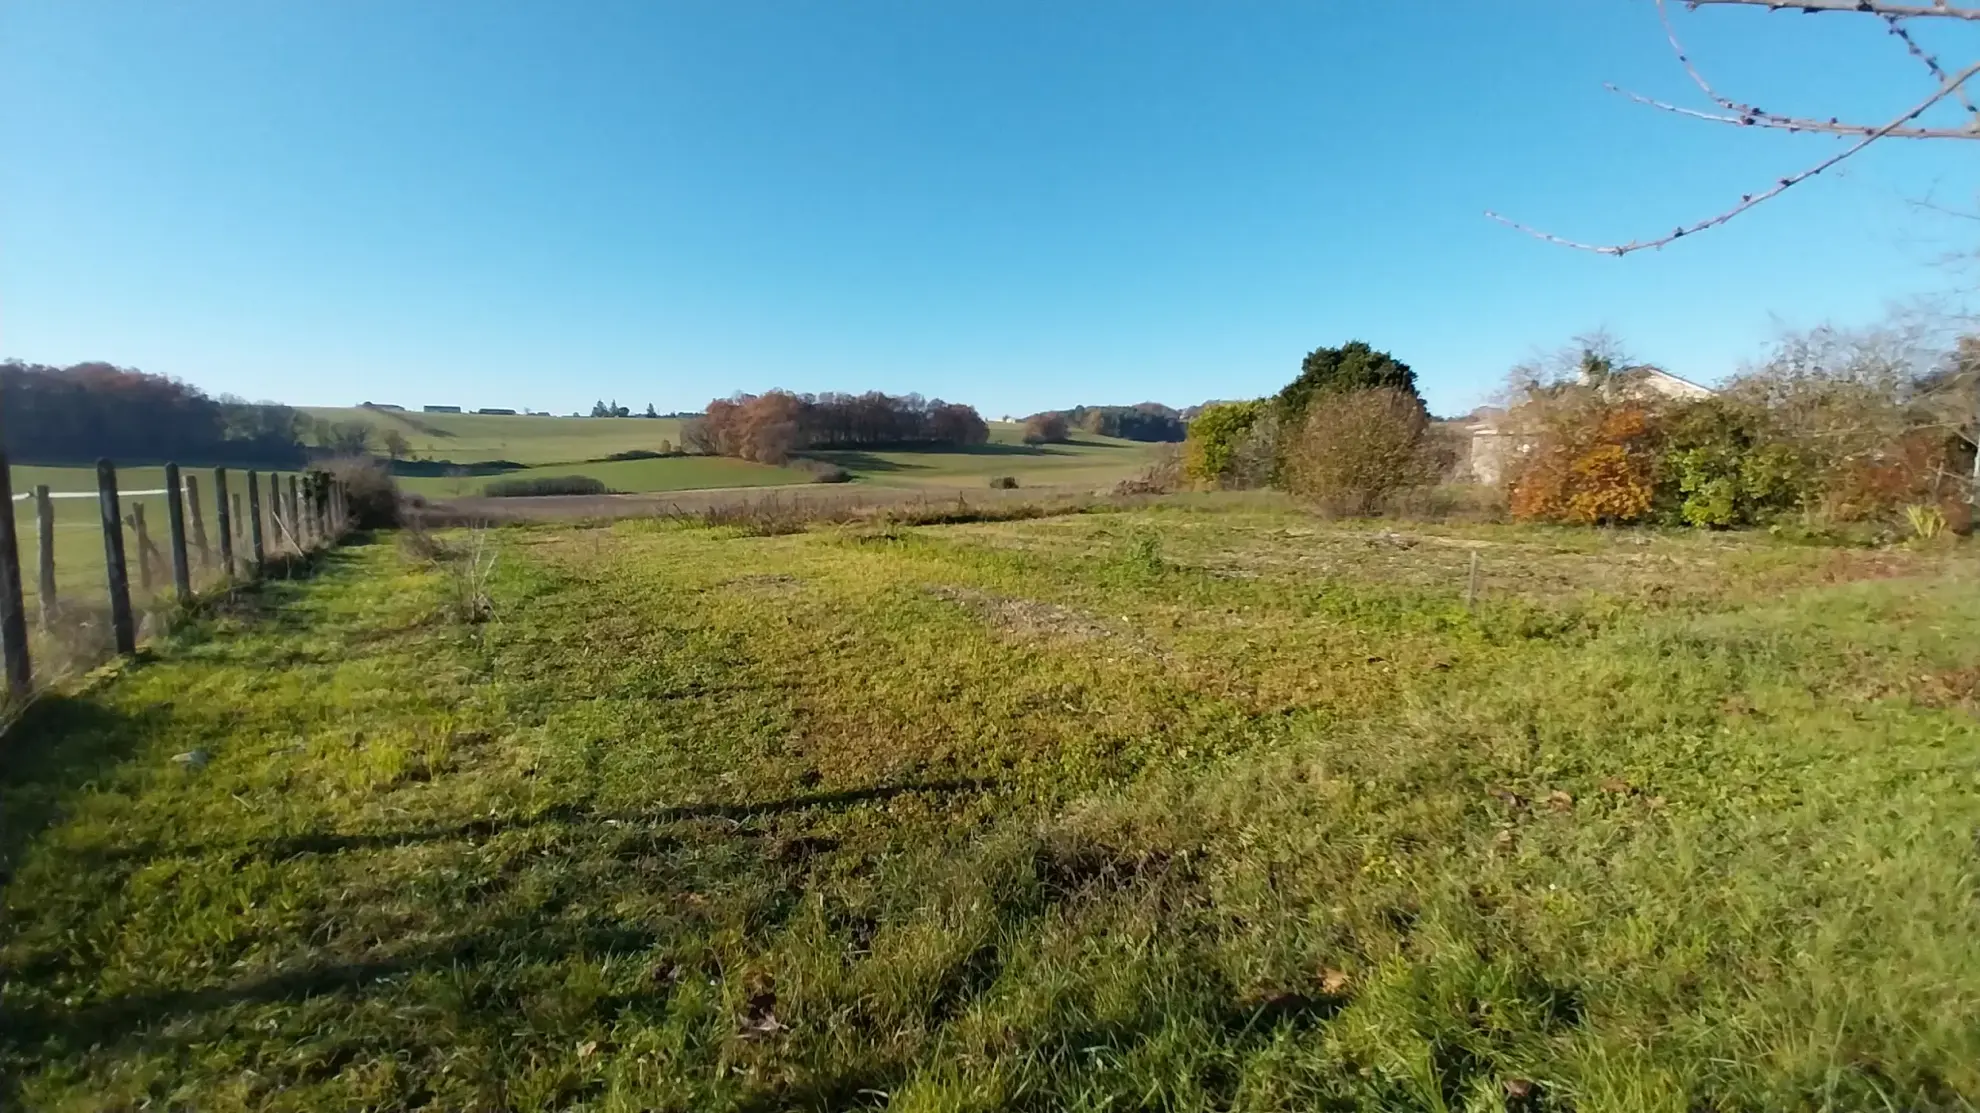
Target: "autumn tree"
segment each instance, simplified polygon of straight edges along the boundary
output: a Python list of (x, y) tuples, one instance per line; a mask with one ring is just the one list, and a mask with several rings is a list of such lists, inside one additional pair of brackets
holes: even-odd
[(1064, 412), (1049, 411), (1036, 414), (1026, 418), (1022, 426), (1022, 441), (1029, 446), (1067, 442), (1070, 438), (1070, 428)]

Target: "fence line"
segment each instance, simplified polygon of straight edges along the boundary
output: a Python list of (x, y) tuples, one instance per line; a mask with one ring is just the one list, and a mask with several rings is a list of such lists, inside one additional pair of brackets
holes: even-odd
[[(202, 592), (260, 578), (285, 554), (301, 556), (339, 544), (349, 533), (347, 493), (338, 478), (316, 470), (303, 477), (247, 470), (245, 505), (225, 466), (211, 469), (210, 484), (170, 462), (164, 467), (165, 487), (120, 491), (116, 466), (109, 460), (98, 461), (95, 491), (54, 491), (45, 483), (16, 494), (10, 465), (0, 454), (0, 602), (0, 658), (8, 701), (17, 703), (31, 697), (37, 664), (43, 664), (43, 681), (62, 673), (64, 664), (95, 664), (112, 651), (125, 656), (135, 653), (139, 634), (129, 561), (135, 556), (140, 590), (148, 607), (168, 601), (162, 577), (169, 575), (169, 602), (182, 607)], [(36, 615), (39, 642), (31, 648), (16, 503), (33, 502)], [(100, 529), (103, 546), (100, 589), (88, 591), (76, 573), (93, 562), (66, 534), (83, 529)], [(58, 500), (92, 499), (99, 503), (93, 521), (58, 521)], [(152, 503), (152, 514), (163, 514), (164, 537), (155, 541), (143, 497), (164, 496), (163, 505)], [(215, 533), (209, 536), (206, 497), (211, 495)], [(270, 486), (265, 515), (261, 494), (264, 475)], [(107, 635), (108, 644), (78, 645)], [(55, 667), (35, 657), (50, 652)]]

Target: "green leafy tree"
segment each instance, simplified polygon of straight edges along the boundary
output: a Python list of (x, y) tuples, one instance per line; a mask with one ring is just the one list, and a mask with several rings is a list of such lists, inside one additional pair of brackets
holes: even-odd
[(1299, 376), (1281, 390), (1277, 398), (1282, 423), (1289, 429), (1303, 428), (1305, 415), (1314, 398), (1322, 394), (1339, 394), (1367, 390), (1398, 390), (1421, 403), (1413, 369), (1387, 352), (1375, 350), (1365, 342), (1355, 340), (1337, 348), (1318, 348), (1304, 356)]

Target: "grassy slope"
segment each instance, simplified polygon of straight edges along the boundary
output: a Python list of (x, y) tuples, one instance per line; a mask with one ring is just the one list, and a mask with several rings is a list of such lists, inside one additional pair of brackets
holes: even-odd
[[(418, 456), (464, 463), (500, 458), (543, 467), (540, 474), (594, 474), (618, 490), (634, 492), (805, 482), (804, 474), (736, 461), (643, 461), (640, 468), (582, 463), (625, 450), (656, 450), (663, 440), (679, 445), (680, 422), (673, 419), (607, 419), (377, 412), (354, 409), (309, 409), (311, 415), (338, 421), (362, 421), (378, 429), (398, 428)], [(1076, 444), (1035, 447), (1022, 446), (1019, 425), (993, 422), (991, 444), (968, 452), (872, 452), (819, 453), (849, 468), (860, 480), (888, 486), (982, 486), (991, 475), (1015, 475), (1026, 485), (1063, 484), (1098, 487), (1132, 475), (1146, 463), (1150, 445), (1082, 434)], [(485, 479), (408, 479), (406, 488), (431, 496), (474, 493)]]
[[(1763, 542), (1492, 530), (1396, 538), (1267, 513), (1169, 511), (993, 525), (749, 539), (650, 523), (504, 534), (492, 623), (467, 627), (447, 617), (453, 577), (380, 545), (342, 556), (320, 583), (270, 586), (265, 618), (215, 617), (129, 676), (36, 711), (0, 797), (11, 880), (0, 930), (0, 1073), (25, 1107), (480, 1108), (1500, 1108), (1510, 1085), (1531, 1108), (1922, 1107), (1980, 1100), (1980, 925), (1971, 914), (1980, 800), (1980, 593), (1952, 558), (1773, 547)], [(1484, 553), (1486, 604), (1467, 614), (1459, 588), (1473, 548)], [(196, 747), (213, 761), (195, 772), (167, 760)]]
[(769, 486), (810, 482), (810, 474), (791, 468), (770, 466), (737, 459), (695, 456), (658, 459), (553, 465), (481, 477), (399, 477), (400, 488), (435, 499), (477, 494), (491, 479), (580, 475), (600, 479), (613, 492), (644, 493), (716, 488)]
[(1065, 485), (1088, 487), (1106, 486), (1137, 473), (1146, 465), (1155, 446), (1083, 433), (1072, 444), (1024, 446), (1019, 424), (991, 423), (991, 443), (964, 452), (822, 452), (814, 454), (841, 464), (864, 481), (886, 486), (981, 487), (994, 475), (1016, 476), (1024, 486)]
[(612, 418), (405, 413), (348, 408), (311, 408), (304, 411), (313, 416), (341, 422), (361, 421), (380, 431), (398, 429), (417, 456), (463, 463), (503, 459), (527, 465), (563, 463), (596, 459), (627, 450), (658, 450), (663, 440), (679, 443), (681, 423), (676, 419)]

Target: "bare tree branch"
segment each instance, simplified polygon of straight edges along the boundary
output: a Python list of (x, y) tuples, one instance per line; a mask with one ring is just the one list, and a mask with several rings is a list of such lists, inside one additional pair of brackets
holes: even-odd
[[(1881, 129), (1872, 125), (1845, 123), (1835, 119), (1825, 120), (1781, 116), (1769, 113), (1746, 112), (1741, 114), (1708, 112), (1660, 101), (1608, 83), (1606, 88), (1636, 103), (1692, 118), (1746, 127), (1766, 127), (1789, 131), (1859, 137), (1878, 133)], [(1966, 127), (1946, 128), (1901, 127), (1881, 132), (1884, 138), (1941, 139), (1980, 140), (1980, 122)]]
[[(1901, 17), (1885, 14), (1884, 19), (1892, 35), (1900, 40), (1911, 54), (1924, 66), (1936, 81), (1943, 85), (1948, 81), (1948, 76), (1938, 59), (1920, 46), (1905, 26)], [(1980, 110), (1963, 88), (1957, 95), (1959, 100), (1968, 113), (1980, 118)], [(1976, 121), (1976, 126), (1980, 126), (1980, 121)]]
[(1900, 18), (1945, 18), (1980, 22), (1980, 8), (1956, 7), (1944, 2), (1925, 5), (1888, 2), (1884, 0), (1684, 0), (1693, 9), (1708, 5), (1727, 5), (1757, 7), (1773, 10), (1791, 10), (1811, 14), (1827, 12), (1850, 12)]
[[(1618, 245), (1592, 245), (1569, 240), (1526, 226), (1494, 212), (1486, 212), (1488, 217), (1543, 240), (1583, 250), (1620, 257), (1633, 252), (1665, 246), (1681, 238), (1719, 225), (1850, 158), (1893, 131), (1906, 125), (1955, 92), (1980, 71), (1980, 63), (1975, 63), (1958, 73), (1918, 104), (1844, 149), (1800, 172), (1780, 179), (1771, 187), (1761, 192), (1744, 195), (1739, 203), (1713, 217), (1680, 227), (1661, 237)], [(1691, 0), (1691, 2), (1742, 2), (1771, 4), (1773, 0)], [(1869, 5), (1877, 0), (1858, 0)]]
[[(1695, 85), (1708, 97), (1726, 111), (1730, 117), (1684, 109), (1609, 85), (1610, 90), (1650, 106), (1698, 118), (1747, 126), (1767, 127), (1795, 132), (1808, 132), (1856, 136), (1870, 135), (1878, 130), (1875, 125), (1847, 124), (1835, 118), (1824, 121), (1813, 118), (1786, 116), (1729, 98), (1718, 91), (1695, 65), (1677, 34), (1669, 13), (1667, 0), (1655, 0), (1655, 8), (1673, 53)], [(1980, 119), (1969, 129), (1900, 127), (1885, 133), (1885, 137), (1934, 139), (1951, 138), (1980, 138)], [(1948, 85), (1948, 79), (1935, 58), (1924, 52), (1903, 28), (1897, 17), (1890, 17), (1888, 21), (1893, 31), (1936, 77), (1940, 88)], [(1963, 89), (1957, 95), (1970, 106)]]

